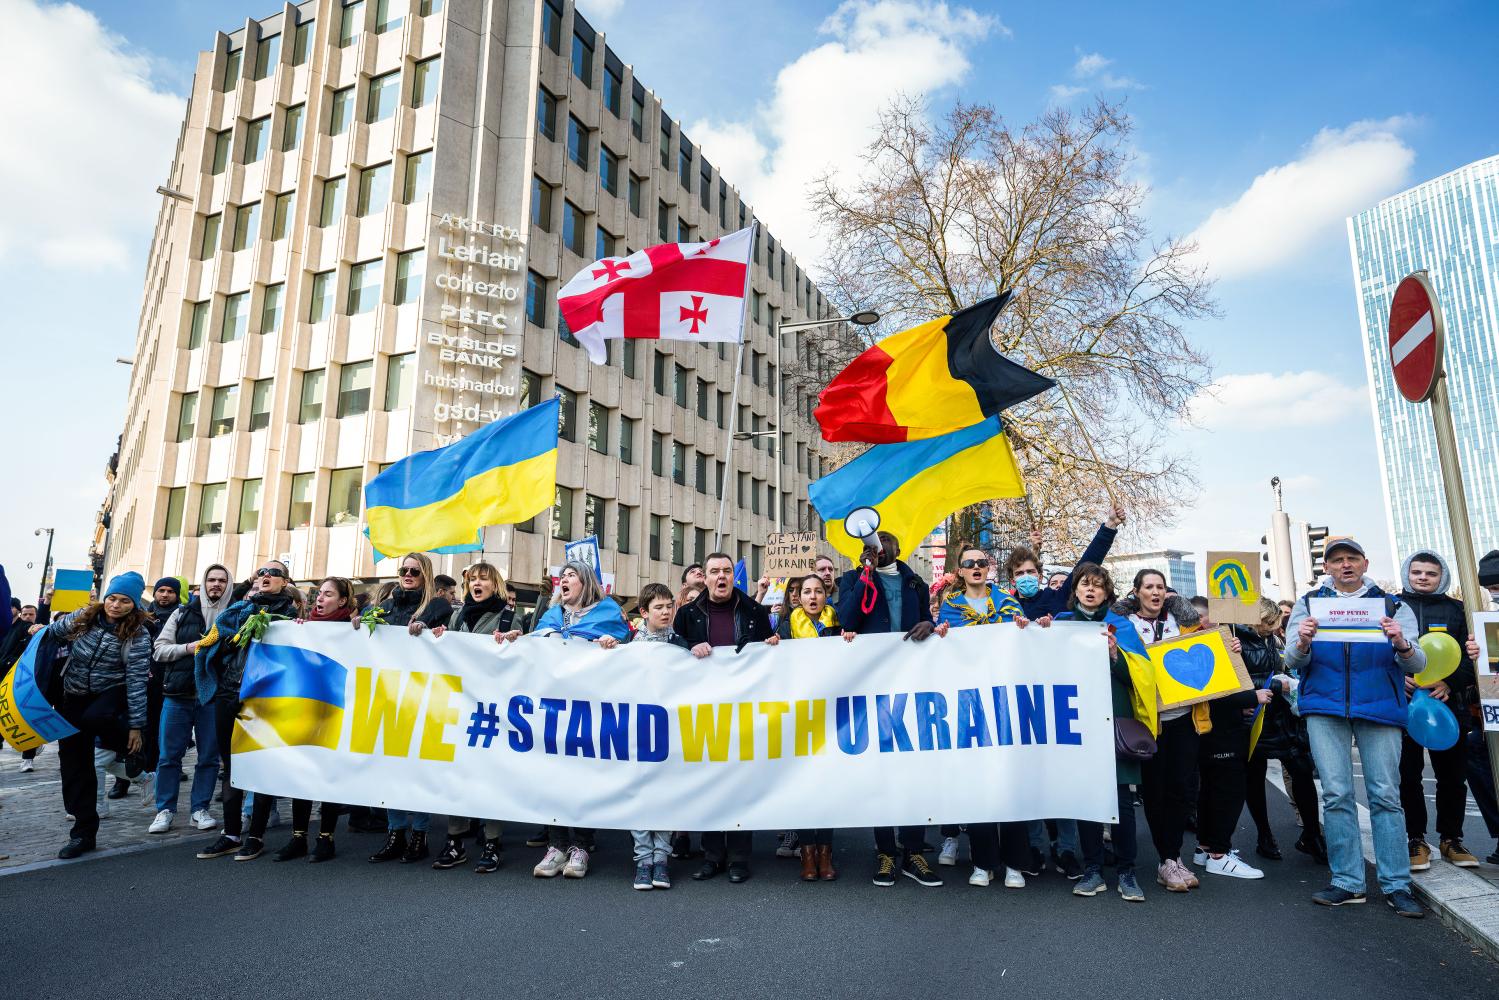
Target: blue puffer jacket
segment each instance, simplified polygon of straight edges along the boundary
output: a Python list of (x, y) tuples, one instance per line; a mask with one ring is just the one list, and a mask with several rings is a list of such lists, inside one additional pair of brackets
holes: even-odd
[[(1404, 686), (1406, 670), (1401, 667), (1389, 643), (1337, 643), (1312, 641), (1309, 659), (1300, 667), (1301, 681), (1297, 697), (1301, 716), (1323, 715), (1370, 721), (1404, 728), (1407, 718), (1407, 698)], [(1387, 616), (1399, 618), (1402, 610), (1401, 601), (1371, 585), (1360, 597), (1385, 599)], [(1308, 597), (1338, 597), (1331, 585), (1305, 595), (1298, 603), (1298, 610), (1305, 609)], [(1416, 630), (1409, 629), (1406, 636), (1413, 639)]]

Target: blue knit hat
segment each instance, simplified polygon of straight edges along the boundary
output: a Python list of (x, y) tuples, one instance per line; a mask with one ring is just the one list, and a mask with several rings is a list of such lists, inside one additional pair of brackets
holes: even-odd
[(100, 601), (109, 596), (117, 594), (129, 597), (138, 609), (141, 605), (141, 601), (144, 590), (144, 580), (140, 574), (132, 571), (119, 574), (111, 578), (105, 591), (101, 596)]

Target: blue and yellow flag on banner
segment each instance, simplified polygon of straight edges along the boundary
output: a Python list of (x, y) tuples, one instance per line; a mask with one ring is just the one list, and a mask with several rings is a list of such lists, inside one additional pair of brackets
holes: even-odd
[(908, 558), (930, 531), (955, 510), (988, 499), (1024, 496), (1024, 480), (998, 414), (958, 431), (922, 440), (877, 445), (809, 487), (809, 498), (826, 523), (826, 536), (835, 549), (856, 562), (863, 549), (863, 540), (844, 531), (844, 517), (861, 508), (873, 508), (879, 517), (879, 531), (892, 533), (901, 543), (901, 558)]
[(235, 754), (282, 746), (317, 746), (332, 750), (338, 747), (344, 716), (347, 667), (324, 654), (293, 646), (268, 644), (258, 641), (251, 644), (240, 692), (242, 708), (233, 731), (231, 747)]
[[(31, 637), (25, 650), (13, 669), (0, 680), (0, 737), (18, 751), (31, 750), (76, 733), (77, 729), (59, 714), (48, 701), (43, 689), (47, 683), (37, 675), (50, 676), (56, 643), (43, 631)], [(26, 628), (26, 622), (16, 621), (11, 627)]]
[(556, 398), (485, 426), (452, 445), (404, 458), (365, 484), (364, 492), (369, 538), (376, 551), (393, 554), (471, 545), (484, 526), (522, 522), (549, 508), (555, 500), (559, 402)]

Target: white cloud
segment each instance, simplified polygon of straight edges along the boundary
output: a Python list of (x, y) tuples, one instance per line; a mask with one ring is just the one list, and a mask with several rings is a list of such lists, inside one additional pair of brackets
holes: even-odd
[(1050, 95), (1053, 103), (1061, 103), (1091, 91), (1096, 92), (1144, 89), (1144, 85), (1130, 77), (1116, 75), (1108, 70), (1115, 60), (1094, 52), (1080, 55), (1074, 64), (1071, 73), (1072, 77), (1079, 82), (1074, 84), (1055, 84), (1050, 87)]
[(688, 136), (701, 144), (708, 159), (737, 182), (757, 214), (805, 262), (819, 250), (806, 200), (811, 183), (828, 169), (843, 175), (858, 168), (880, 110), (897, 95), (919, 96), (962, 81), (970, 67), (966, 51), (991, 34), (1010, 34), (996, 18), (942, 2), (910, 0), (846, 0), (818, 29), (832, 39), (800, 55), (778, 72), (772, 94), (749, 121), (704, 120), (688, 125)]
[(625, 5), (625, 0), (578, 0), (578, 6), (582, 8), (584, 14), (591, 22), (595, 19), (607, 19), (619, 13)]
[(160, 203), (153, 189), (165, 179), (184, 108), (183, 98), (162, 91), (153, 83), (150, 60), (127, 50), (123, 40), (107, 32), (93, 15), (73, 5), (40, 6), (33, 0), (14, 0), (6, 6), (6, 30), (0, 33), (0, 92), (10, 95), (0, 107), (0, 173), (0, 259), (34, 258), (51, 266), (123, 268), (129, 264), (129, 243), (150, 228)]
[(1215, 211), (1192, 233), (1215, 276), (1233, 279), (1287, 263), (1322, 238), (1339, 229), (1345, 218), (1406, 185), (1415, 154), (1399, 135), (1411, 122), (1405, 117), (1379, 121), (1360, 121), (1341, 129), (1325, 129), (1318, 133), (1300, 158), (1262, 172), (1236, 201)]
[(1192, 425), (1206, 430), (1244, 432), (1258, 438), (1263, 433), (1276, 434), (1331, 425), (1357, 415), (1368, 416), (1367, 386), (1346, 384), (1321, 371), (1298, 372), (1234, 374), (1224, 376), (1192, 398), (1188, 405), (1189, 420)]

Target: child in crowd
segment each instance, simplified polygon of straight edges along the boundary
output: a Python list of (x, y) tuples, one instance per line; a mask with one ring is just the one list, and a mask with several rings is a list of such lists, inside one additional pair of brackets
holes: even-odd
[[(636, 865), (633, 888), (637, 890), (671, 889), (668, 863), (671, 853), (671, 831), (632, 830), (633, 852)], [(643, 588), (639, 602), (644, 615), (641, 627), (633, 634), (632, 642), (671, 644), (686, 650), (691, 648), (687, 640), (677, 635), (672, 627), (676, 606), (673, 594), (665, 584), (653, 583)]]

